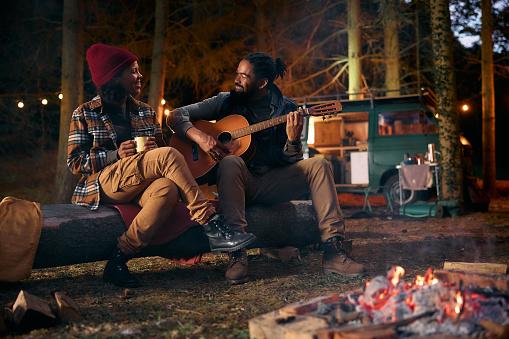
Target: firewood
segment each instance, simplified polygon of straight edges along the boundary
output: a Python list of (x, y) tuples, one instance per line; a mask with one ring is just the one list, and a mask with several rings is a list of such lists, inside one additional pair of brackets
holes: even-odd
[(51, 309), (50, 305), (44, 300), (30, 294), (25, 291), (21, 290), (13, 307), (13, 319), (17, 328), (23, 331), (27, 331), (39, 328), (51, 327), (57, 323), (57, 318)]
[(61, 322), (66, 323), (70, 321), (74, 321), (81, 320), (81, 315), (74, 301), (69, 297), (65, 294), (61, 292), (55, 292), (55, 298), (57, 303), (58, 309), (58, 314)]
[(502, 264), (484, 263), (478, 263), (456, 262), (444, 262), (444, 270), (456, 270), (474, 273), (500, 274), (506, 274), (507, 269), (507, 265)]
[(484, 328), (488, 330), (488, 332), (487, 336), (490, 338), (496, 339), (500, 338), (500, 339), (509, 337), (509, 325), (504, 325), (485, 319), (480, 321), (480, 323)]
[(288, 313), (292, 314), (296, 314), (300, 315), (315, 311), (317, 308), (319, 302), (326, 304), (333, 302), (339, 302), (340, 299), (345, 297), (349, 294), (359, 294), (363, 293), (363, 287), (358, 289), (354, 290), (347, 293), (337, 294), (332, 295), (328, 296), (324, 296), (318, 297), (311, 299), (290, 304), (282, 308), (281, 310)]
[(459, 286), (461, 280), (464, 286), (475, 286), (481, 288), (495, 288), (506, 293), (509, 292), (509, 276), (505, 275), (498, 275), (477, 273), (473, 273), (461, 271), (443, 270), (435, 270), (434, 275), (438, 280)]
[(250, 319), (249, 322), (249, 332), (251, 338), (264, 339), (278, 338), (295, 339), (312, 339), (316, 338), (315, 334), (317, 330), (328, 327), (329, 324), (323, 319), (316, 317), (311, 317), (295, 315), (291, 315), (280, 311), (276, 311)]
[(383, 330), (392, 328), (396, 328), (402, 326), (406, 326), (419, 319), (432, 316), (436, 311), (428, 311), (421, 314), (404, 319), (388, 323), (375, 324), (371, 325), (366, 325), (361, 327), (357, 326), (349, 326), (341, 328), (334, 329), (334, 332), (348, 333), (359, 332), (374, 332), (379, 330)]
[(322, 297), (319, 297), (304, 301), (293, 303), (282, 308), (281, 310), (287, 313), (291, 314), (302, 315), (316, 310), (319, 302), (321, 302), (325, 304), (333, 302), (339, 302), (339, 294), (334, 294), (334, 295)]
[(331, 335), (330, 330), (322, 330), (317, 333), (317, 338), (319, 339), (323, 338), (340, 339), (397, 339), (398, 337), (396, 331), (392, 328), (388, 328), (382, 329), (368, 331), (350, 332), (345, 333), (341, 332), (335, 332)]

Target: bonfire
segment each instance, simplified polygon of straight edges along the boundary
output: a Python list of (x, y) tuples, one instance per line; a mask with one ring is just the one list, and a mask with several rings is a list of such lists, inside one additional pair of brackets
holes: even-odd
[(424, 276), (417, 276), (414, 282), (406, 283), (401, 279), (405, 271), (402, 267), (396, 266), (389, 270), (386, 276), (378, 276), (367, 282), (363, 292), (350, 294), (333, 303), (319, 303), (314, 315), (329, 317), (332, 327), (359, 326), (394, 323), (399, 325), (398, 330), (406, 335), (415, 334), (423, 335), (440, 334), (467, 336), (482, 336), (488, 326), (498, 326), (507, 329), (509, 324), (509, 314), (508, 295), (489, 288), (481, 288), (453, 283), (442, 282), (434, 277), (432, 270), (428, 269)]

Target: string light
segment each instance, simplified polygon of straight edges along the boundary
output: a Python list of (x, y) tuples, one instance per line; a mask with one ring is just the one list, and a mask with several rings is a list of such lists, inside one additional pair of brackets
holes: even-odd
[(469, 106), (465, 104), (462, 106), (462, 110), (465, 111), (467, 111), (469, 108)]
[[(39, 98), (40, 101), (42, 105), (46, 106), (49, 102), (48, 99), (44, 98)], [(18, 108), (24, 108), (25, 104), (24, 104), (23, 100), (18, 100), (17, 103)], [(171, 111), (169, 109), (165, 109), (164, 112), (164, 113), (167, 117), (169, 115)], [(63, 98), (63, 94), (61, 93), (58, 94), (58, 99), (62, 100)], [(166, 100), (162, 98), (161, 102), (162, 106), (166, 104)]]

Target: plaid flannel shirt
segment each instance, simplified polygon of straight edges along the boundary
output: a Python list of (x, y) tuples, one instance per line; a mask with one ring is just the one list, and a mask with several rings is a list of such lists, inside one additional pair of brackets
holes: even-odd
[[(116, 133), (112, 122), (108, 115), (102, 112), (101, 98), (97, 96), (90, 101), (80, 106), (74, 111), (71, 119), (68, 143), (68, 155), (67, 164), (73, 174), (78, 174), (82, 175), (76, 187), (72, 197), (72, 203), (89, 207), (92, 211), (98, 208), (100, 199), (99, 182), (99, 176), (102, 169), (109, 165), (107, 156), (108, 152), (118, 150)], [(156, 136), (156, 143), (160, 146), (165, 146), (161, 129), (154, 110), (149, 106), (129, 96), (126, 103), (128, 105), (131, 123), (131, 136)]]

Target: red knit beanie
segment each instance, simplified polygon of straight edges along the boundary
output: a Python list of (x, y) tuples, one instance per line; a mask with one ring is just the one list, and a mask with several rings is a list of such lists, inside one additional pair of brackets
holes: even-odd
[(102, 44), (94, 44), (87, 50), (86, 57), (92, 76), (92, 80), (98, 87), (106, 83), (125, 68), (135, 61), (138, 61), (138, 58), (127, 50)]

